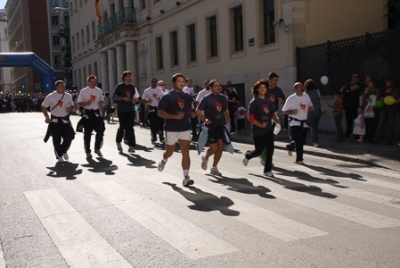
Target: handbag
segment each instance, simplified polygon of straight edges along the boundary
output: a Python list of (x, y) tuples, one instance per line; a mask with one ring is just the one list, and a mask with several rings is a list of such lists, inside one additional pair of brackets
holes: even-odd
[(322, 114), (326, 114), (328, 110), (327, 107), (327, 106), (324, 100), (320, 100), (321, 115)]
[(369, 101), (364, 110), (364, 117), (367, 118), (374, 118), (375, 116), (375, 115), (372, 103), (370, 102)]

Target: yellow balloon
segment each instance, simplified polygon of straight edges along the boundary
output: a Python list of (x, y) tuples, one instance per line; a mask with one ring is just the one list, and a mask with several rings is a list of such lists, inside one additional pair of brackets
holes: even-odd
[(389, 106), (393, 105), (395, 102), (395, 100), (393, 96), (386, 96), (384, 99), (384, 103)]

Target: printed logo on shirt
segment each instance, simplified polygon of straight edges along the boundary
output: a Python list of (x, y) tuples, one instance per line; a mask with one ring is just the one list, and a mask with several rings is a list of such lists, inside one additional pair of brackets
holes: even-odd
[(91, 100), (93, 103), (96, 99), (96, 95), (91, 95)]
[(178, 101), (177, 99), (179, 107), (182, 109), (184, 108), (185, 104), (185, 103), (184, 99), (178, 98)]
[(59, 101), (58, 105), (60, 109), (63, 107), (63, 101)]
[(158, 97), (157, 93), (153, 93), (153, 98), (156, 99), (157, 99), (157, 95)]
[(215, 106), (217, 111), (220, 112), (221, 112), (222, 108), (222, 103), (218, 102), (216, 102)]
[(126, 90), (125, 92), (127, 97), (130, 97), (131, 92), (129, 91), (131, 90)]
[(264, 104), (262, 106), (265, 113), (268, 114), (269, 114), (269, 109), (268, 105)]
[(274, 94), (270, 94), (269, 97), (272, 102), (274, 102), (276, 98), (276, 95)]
[(300, 106), (300, 108), (304, 111), (305, 111), (307, 106), (306, 105), (305, 103), (301, 103)]

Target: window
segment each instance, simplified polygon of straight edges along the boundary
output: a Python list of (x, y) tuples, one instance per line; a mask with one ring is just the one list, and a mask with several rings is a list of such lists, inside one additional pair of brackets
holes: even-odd
[(76, 51), (75, 50), (75, 38), (76, 37), (72, 36), (72, 52)]
[(213, 17), (208, 18), (208, 56), (210, 57), (214, 57), (218, 56), (218, 50), (217, 31), (217, 21), (216, 16), (211, 16)]
[(196, 29), (195, 24), (190, 24), (192, 25), (187, 26), (188, 46), (189, 56), (189, 61), (192, 62), (197, 60), (196, 45)]
[(83, 49), (84, 46), (84, 31), (82, 28), (81, 33), (81, 45)]
[(171, 52), (171, 66), (175, 66), (179, 65), (178, 46), (178, 35), (177, 31), (174, 31), (170, 33), (170, 42)]
[(58, 4), (57, 5), (57, 0), (51, 0), (51, 6), (57, 6)]
[(264, 44), (276, 43), (275, 42), (275, 29), (274, 25), (275, 17), (274, 12), (275, 14), (274, 5), (274, 0), (263, 0), (263, 38)]
[(157, 37), (156, 40), (156, 65), (158, 70), (164, 68), (163, 63), (163, 50), (162, 41), (162, 37)]
[(146, 9), (146, 1), (148, 0), (142, 0), (141, 3), (141, 8), (142, 10)]
[(77, 44), (76, 48), (79, 49), (80, 47), (80, 42), (79, 33), (77, 33), (77, 39), (75, 40), (77, 40), (76, 44)]
[(95, 21), (92, 21), (92, 40), (95, 40), (96, 38), (96, 30)]
[(53, 57), (54, 65), (56, 68), (57, 69), (63, 68), (62, 67), (60, 63), (60, 56), (58, 55), (54, 55)]
[(55, 46), (59, 46), (60, 44), (60, 40), (59, 36), (53, 36), (53, 45)]
[(53, 16), (51, 17), (52, 25), (53, 26), (58, 26), (59, 24), (59, 17), (57, 16)]
[(94, 73), (93, 74), (97, 76), (97, 72), (98, 74), (97, 69), (97, 62), (95, 62), (94, 65), (93, 70), (94, 68)]
[(64, 16), (64, 24), (69, 24), (69, 16)]
[(233, 31), (234, 45), (234, 52), (241, 51), (244, 49), (243, 38), (244, 40), (243, 33), (243, 21), (242, 10), (242, 6), (240, 6), (233, 9)]
[(86, 34), (87, 40), (86, 41), (88, 45), (90, 42), (90, 36), (89, 25), (87, 25), (86, 28)]

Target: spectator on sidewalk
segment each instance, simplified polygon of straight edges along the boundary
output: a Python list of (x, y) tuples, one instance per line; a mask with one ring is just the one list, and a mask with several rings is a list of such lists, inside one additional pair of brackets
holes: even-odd
[(306, 141), (307, 133), (309, 125), (307, 118), (309, 110), (314, 110), (313, 105), (308, 95), (304, 93), (304, 88), (302, 82), (296, 82), (293, 86), (295, 93), (289, 96), (286, 101), (282, 109), (283, 112), (289, 116), (289, 125), (291, 133), (291, 141), (286, 145), (288, 152), (289, 156), (291, 156), (293, 150), (296, 150), (296, 164), (304, 164), (303, 159), (303, 148)]
[(340, 90), (343, 95), (343, 107), (345, 112), (346, 124), (346, 132), (345, 137), (350, 137), (353, 129), (353, 124), (354, 120), (357, 116), (357, 111), (359, 104), (359, 98), (360, 94), (361, 86), (360, 78), (358, 73), (354, 73), (352, 76), (351, 83), (342, 87)]
[(228, 106), (230, 118), (231, 126), (231, 134), (236, 134), (236, 125), (235, 120), (237, 108), (237, 103), (238, 99), (237, 94), (236, 94), (232, 85), (229, 85), (228, 88), (229, 92), (228, 93)]
[(246, 110), (244, 106), (242, 101), (239, 101), (238, 103), (238, 107), (236, 112), (237, 118), (237, 127), (238, 131), (245, 131), (245, 116)]
[(359, 136), (357, 142), (363, 142), (363, 138), (366, 132), (365, 123), (363, 112), (363, 108), (360, 106), (358, 109), (358, 115), (354, 122), (353, 134)]
[(364, 107), (363, 108), (364, 112), (368, 104), (372, 108), (371, 112), (368, 115), (364, 114), (366, 129), (366, 134), (364, 138), (367, 140), (372, 140), (376, 129), (378, 115), (377, 117), (376, 106), (377, 90), (375, 87), (375, 82), (370, 78), (366, 87), (365, 88), (364, 92), (360, 97), (360, 106)]
[(341, 96), (339, 91), (335, 92), (333, 101), (334, 101), (333, 105), (329, 105), (329, 107), (333, 108), (333, 112), (335, 124), (337, 131), (337, 137), (335, 141), (336, 142), (340, 142), (344, 141), (344, 135), (342, 126), (343, 108), (343, 104)]
[[(389, 133), (388, 138), (389, 136), (388, 144), (393, 144), (395, 131), (395, 114), (398, 109), (398, 105), (394, 104), (390, 105), (384, 104), (380, 111), (378, 127), (377, 128), (373, 139), (373, 143), (377, 143), (380, 141), (382, 134), (386, 127), (390, 128), (389, 129)], [(395, 78), (391, 77), (386, 79), (385, 84), (385, 88), (382, 89), (377, 99), (384, 102), (385, 98), (390, 96), (397, 100), (398, 100), (400, 95), (399, 90), (394, 87), (394, 79)]]
[(321, 95), (319, 90), (314, 80), (310, 79), (309, 79), (305, 81), (304, 85), (306, 92), (306, 93), (310, 98), (315, 109), (311, 111), (308, 112), (308, 121), (310, 124), (310, 128), (312, 136), (313, 142), (314, 147), (319, 147), (319, 130), (318, 130), (320, 118), (321, 118), (321, 107), (320, 103)]

